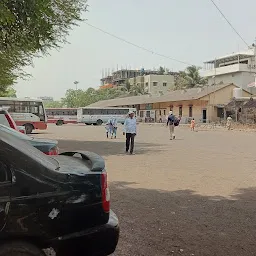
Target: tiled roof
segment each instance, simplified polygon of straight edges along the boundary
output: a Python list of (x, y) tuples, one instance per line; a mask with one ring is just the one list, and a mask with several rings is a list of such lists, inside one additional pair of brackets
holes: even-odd
[(161, 96), (152, 96), (146, 95), (127, 97), (101, 101), (89, 105), (89, 107), (110, 107), (126, 105), (146, 104), (149, 103), (166, 102), (185, 101), (190, 100), (199, 99), (215, 91), (217, 91), (228, 86), (233, 84), (228, 84), (222, 85), (224, 84), (220, 85), (212, 86), (207, 86), (200, 88), (193, 88), (189, 89), (177, 90), (167, 93)]

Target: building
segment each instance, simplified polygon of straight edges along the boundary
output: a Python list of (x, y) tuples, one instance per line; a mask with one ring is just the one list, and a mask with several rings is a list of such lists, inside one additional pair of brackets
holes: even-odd
[(162, 95), (174, 89), (175, 81), (175, 76), (173, 75), (164, 75), (152, 74), (148, 74), (150, 75), (138, 76), (134, 78), (131, 78), (128, 80), (132, 87), (134, 85), (139, 85), (144, 87), (145, 91), (149, 94), (154, 95)]
[(159, 73), (159, 71), (151, 70), (144, 70), (143, 68), (140, 70), (132, 70), (124, 69), (118, 70), (114, 72), (110, 75), (109, 74), (101, 79), (101, 84), (100, 89), (111, 88), (121, 86), (128, 82), (132, 85), (140, 85), (144, 86), (145, 90), (155, 95), (158, 94), (165, 93), (169, 90), (173, 89), (174, 85), (175, 77), (178, 73), (172, 72)]
[[(201, 88), (195, 88), (183, 90), (177, 90), (158, 96), (145, 95), (113, 99), (112, 100), (100, 101), (90, 105), (90, 107), (136, 107), (139, 117), (143, 121), (149, 119), (154, 122), (163, 121), (170, 110), (172, 110), (176, 116), (182, 116), (182, 123), (187, 123), (193, 118), (195, 118), (196, 122), (206, 122), (217, 121), (226, 118), (224, 109), (225, 105), (229, 103), (233, 97), (234, 89), (238, 88), (238, 86), (231, 84), (221, 85), (209, 86)], [(242, 97), (250, 97), (252, 94), (245, 90), (242, 90)]]
[[(247, 50), (248, 51), (239, 52), (228, 55), (211, 60), (204, 63), (204, 67), (205, 71), (201, 74), (208, 79), (208, 85), (219, 84), (224, 84), (231, 83), (235, 84), (241, 88), (248, 89), (248, 85), (255, 81), (255, 74), (256, 70), (255, 59), (256, 49), (254, 45)], [(256, 90), (252, 89), (253, 94)]]

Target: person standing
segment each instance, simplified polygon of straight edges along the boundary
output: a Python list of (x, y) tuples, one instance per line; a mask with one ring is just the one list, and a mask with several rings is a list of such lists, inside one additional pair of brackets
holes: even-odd
[(128, 118), (126, 118), (124, 125), (124, 130), (123, 134), (126, 135), (126, 153), (128, 153), (130, 149), (130, 155), (134, 153), (134, 141), (137, 131), (136, 123), (136, 119), (134, 116), (134, 112), (132, 111), (131, 110), (128, 114)]
[(114, 137), (116, 140), (117, 132), (117, 119), (114, 117), (111, 118), (112, 130), (111, 139)]
[(226, 124), (229, 131), (231, 129), (232, 117), (230, 116), (228, 116), (227, 120), (227, 124)]
[(175, 139), (174, 126), (175, 128), (174, 122), (175, 124), (175, 116), (174, 116), (172, 111), (170, 111), (169, 114), (167, 121), (167, 128), (169, 125), (170, 135), (170, 140), (171, 140)]
[(191, 125), (190, 128), (191, 126), (191, 131), (194, 131), (195, 127), (195, 120), (194, 117), (191, 121)]

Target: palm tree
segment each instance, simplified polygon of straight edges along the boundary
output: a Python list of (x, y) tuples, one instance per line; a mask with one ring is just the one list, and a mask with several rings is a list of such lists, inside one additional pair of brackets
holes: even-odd
[(144, 85), (142, 84), (138, 84), (131, 87), (130, 95), (131, 94), (135, 96), (140, 95), (144, 95), (148, 94), (145, 90)]
[(192, 88), (201, 86), (205, 86), (207, 84), (207, 80), (205, 78), (201, 77), (199, 71), (202, 68), (193, 65), (186, 68), (185, 71), (180, 71), (177, 76), (175, 80), (175, 89), (177, 90), (187, 88)]
[(182, 75), (186, 80), (187, 82), (187, 86), (185, 87), (190, 88), (197, 87), (199, 85), (204, 86), (202, 85), (206, 85), (207, 81), (205, 78), (201, 77), (199, 71), (201, 68), (194, 65), (192, 66), (188, 66), (185, 71)]

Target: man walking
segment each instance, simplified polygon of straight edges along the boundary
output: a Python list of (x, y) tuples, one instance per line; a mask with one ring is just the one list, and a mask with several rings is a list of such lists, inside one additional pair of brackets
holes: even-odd
[(169, 114), (167, 121), (167, 128), (169, 125), (170, 135), (170, 140), (176, 139), (175, 138), (174, 130), (175, 124), (174, 126), (175, 120), (175, 116), (174, 116), (172, 111), (170, 111)]
[(128, 118), (126, 118), (124, 125), (124, 130), (123, 134), (125, 135), (126, 133), (126, 153), (128, 153), (130, 148), (130, 154), (133, 154), (134, 148), (134, 139), (136, 135), (136, 118), (134, 116), (134, 112), (132, 111), (131, 110), (128, 114)]

